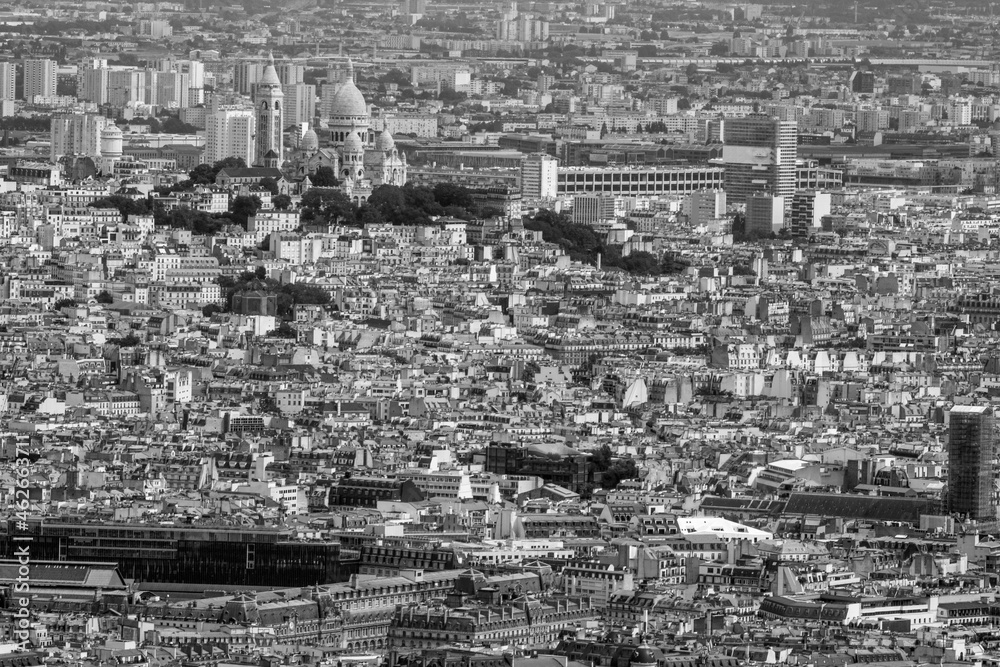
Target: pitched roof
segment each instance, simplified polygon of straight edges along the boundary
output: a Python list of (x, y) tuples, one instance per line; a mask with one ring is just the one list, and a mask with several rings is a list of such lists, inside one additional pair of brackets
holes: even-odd
[(227, 168), (220, 171), (219, 176), (224, 175), (230, 178), (262, 178), (271, 177), (276, 179), (282, 176), (280, 170), (274, 168), (256, 167), (247, 167), (245, 168)]
[(900, 521), (919, 524), (921, 514), (934, 514), (936, 505), (933, 500), (922, 498), (892, 497), (821, 493), (791, 493), (784, 514), (798, 515), (811, 514), (832, 517), (885, 521)]

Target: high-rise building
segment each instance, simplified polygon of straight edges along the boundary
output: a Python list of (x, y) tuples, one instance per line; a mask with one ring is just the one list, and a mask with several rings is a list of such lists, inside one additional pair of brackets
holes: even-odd
[(176, 60), (172, 58), (157, 60), (155, 68), (162, 76), (167, 73), (172, 73), (184, 76), (189, 90), (183, 93), (173, 89), (178, 80), (174, 78), (169, 80), (165, 85), (172, 89), (169, 100), (180, 104), (180, 100), (185, 100), (180, 109), (192, 105), (202, 104), (204, 100), (205, 66), (203, 62), (196, 60)]
[(303, 83), (306, 69), (304, 65), (288, 62), (283, 62), (276, 65), (276, 71), (280, 80), (283, 85), (291, 85)]
[(859, 71), (852, 72), (849, 81), (852, 92), (860, 94), (873, 94), (875, 86), (875, 76), (874, 72), (868, 71)]
[(522, 196), (527, 199), (555, 199), (558, 191), (558, 160), (550, 155), (542, 153), (535, 153), (528, 156), (522, 165), (522, 173), (521, 184)]
[(251, 94), (257, 82), (262, 78), (265, 66), (265, 63), (257, 62), (243, 62), (237, 64), (234, 71), (234, 89), (239, 93), (246, 95)]
[(255, 163), (263, 165), (265, 160), (276, 160), (279, 167), (283, 159), (284, 99), (281, 82), (277, 74), (272, 55), (260, 80), (256, 85), (254, 91), (254, 105), (257, 112), (257, 130)]
[(16, 75), (16, 63), (9, 61), (4, 62), (0, 62), (0, 100), (12, 100), (16, 99), (15, 87)]
[(183, 109), (190, 105), (190, 96), (193, 89), (190, 83), (190, 75), (178, 71), (156, 72), (156, 93), (157, 103), (165, 107)]
[(792, 121), (779, 121), (765, 115), (755, 114), (742, 118), (726, 119), (722, 122), (721, 137), (723, 144), (723, 161), (725, 168), (725, 188), (729, 203), (744, 203), (750, 195), (761, 192), (784, 197), (786, 205), (790, 202), (796, 186), (797, 123)]
[(813, 233), (821, 229), (823, 218), (831, 214), (831, 194), (813, 191), (806, 192), (798, 192), (793, 196), (791, 212), (791, 232), (793, 236), (800, 238), (807, 238)]
[(399, 14), (418, 15), (422, 15), (427, 13), (427, 0), (401, 0), (399, 7)]
[(55, 97), (57, 77), (55, 61), (46, 59), (31, 59), (24, 61), (24, 100), (31, 101), (35, 96), (48, 97)]
[(236, 106), (218, 106), (206, 120), (206, 146), (204, 162), (211, 164), (228, 157), (241, 157), (249, 166), (255, 159), (255, 113), (253, 109)]
[(890, 115), (888, 110), (877, 108), (867, 108), (863, 109), (858, 109), (855, 113), (855, 117), (856, 127), (859, 132), (869, 133), (887, 129), (889, 126)]
[(51, 120), (51, 139), (50, 158), (54, 163), (60, 156), (71, 155), (94, 157), (101, 157), (101, 139), (103, 131), (106, 127), (113, 124), (111, 120), (103, 116), (95, 114), (57, 114)]
[(616, 216), (616, 200), (614, 196), (595, 194), (593, 195), (578, 195), (573, 197), (572, 221), (576, 224), (598, 225), (605, 222), (614, 220)]
[(306, 122), (312, 124), (316, 113), (316, 88), (314, 84), (297, 83), (283, 85), (282, 90), (284, 94), (284, 123), (286, 127)]
[(689, 222), (692, 226), (699, 226), (726, 216), (727, 200), (725, 191), (720, 189), (705, 189), (691, 193), (687, 203), (686, 211)]
[(955, 405), (949, 413), (947, 510), (950, 514), (977, 521), (992, 521), (996, 519), (996, 510), (993, 499), (993, 465), (996, 447), (995, 419), (992, 407), (986, 406)]
[(108, 104), (109, 77), (111, 71), (107, 66), (107, 61), (93, 61), (80, 68), (78, 76), (78, 98), (99, 105)]
[(756, 193), (747, 198), (745, 216), (745, 231), (747, 236), (751, 238), (763, 238), (779, 232), (784, 227), (784, 216), (785, 202), (783, 197), (772, 195), (768, 193)]
[(130, 102), (144, 102), (145, 80), (144, 72), (133, 69), (113, 70), (108, 75), (108, 103), (115, 108), (123, 108)]

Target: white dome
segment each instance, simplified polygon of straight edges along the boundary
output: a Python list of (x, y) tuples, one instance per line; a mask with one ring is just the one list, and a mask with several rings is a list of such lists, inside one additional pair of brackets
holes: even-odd
[(368, 109), (364, 98), (361, 92), (352, 80), (347, 80), (334, 95), (331, 105), (330, 117), (356, 117), (368, 115)]
[(352, 131), (347, 136), (344, 142), (343, 149), (345, 153), (362, 153), (364, 150), (363, 144), (359, 136), (356, 131)]
[(309, 129), (303, 134), (300, 145), (303, 150), (312, 151), (318, 150), (319, 146), (318, 134), (313, 129)]
[(384, 130), (379, 136), (376, 141), (376, 148), (383, 152), (388, 152), (394, 149), (395, 145), (394, 139), (388, 130)]
[(120, 128), (116, 125), (109, 125), (103, 129), (102, 133), (102, 137), (109, 138), (120, 138), (124, 136)]

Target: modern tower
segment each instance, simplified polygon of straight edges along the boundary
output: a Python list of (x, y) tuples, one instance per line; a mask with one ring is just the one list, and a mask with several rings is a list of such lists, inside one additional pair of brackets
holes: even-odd
[[(254, 105), (257, 115), (256, 157), (255, 163), (263, 164), (265, 158), (272, 159), (276, 156), (279, 164), (283, 158), (283, 127), (284, 95), (281, 82), (275, 68), (273, 55), (270, 55), (262, 76), (254, 88)], [(267, 157), (273, 152), (274, 156)]]
[(12, 100), (16, 99), (15, 91), (16, 69), (15, 63), (11, 61), (0, 62), (0, 100)]
[(33, 60), (24, 60), (24, 99), (30, 102), (35, 96), (52, 97), (56, 95), (56, 85), (57, 77), (55, 61), (46, 59)]
[(790, 204), (796, 185), (797, 123), (793, 121), (780, 121), (761, 114), (753, 114), (743, 118), (725, 119), (722, 124), (723, 160), (725, 168), (725, 189), (729, 203), (744, 203), (750, 195), (761, 192), (783, 197), (786, 204)]
[(102, 134), (106, 127), (113, 125), (112, 121), (104, 116), (96, 114), (87, 114), (65, 113), (54, 115), (51, 121), (51, 131), (50, 160), (54, 162), (63, 156), (84, 156), (94, 158), (101, 156), (102, 142)]
[(992, 407), (957, 405), (950, 410), (949, 417), (947, 511), (953, 515), (977, 521), (995, 521), (996, 511), (993, 501), (993, 469), (996, 446), (995, 419)]
[(522, 193), (525, 198), (534, 200), (545, 199), (555, 199), (557, 195), (558, 177), (558, 170), (559, 164), (557, 158), (543, 153), (535, 153), (528, 156), (522, 164)]
[(206, 120), (206, 148), (204, 156), (205, 162), (210, 164), (229, 157), (241, 157), (248, 165), (252, 162), (256, 154), (254, 150), (255, 124), (255, 114), (253, 110), (236, 106), (223, 106), (215, 109)]

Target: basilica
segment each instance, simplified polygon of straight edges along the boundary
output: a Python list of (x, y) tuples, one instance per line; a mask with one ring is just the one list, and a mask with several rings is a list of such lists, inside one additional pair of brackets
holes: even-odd
[(320, 149), (317, 132), (310, 128), (302, 134), (298, 148), (291, 157), (289, 168), (292, 179), (305, 181), (321, 167), (331, 167), (348, 196), (357, 203), (363, 203), (376, 187), (387, 184), (401, 186), (407, 182), (407, 158), (397, 150), (394, 139), (388, 131), (381, 132), (376, 138), (371, 129), (371, 117), (367, 103), (355, 82), (353, 63), (348, 59), (346, 79), (336, 92), (331, 105), (328, 126), (331, 133), (331, 145)]

